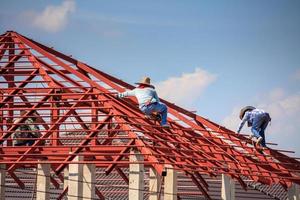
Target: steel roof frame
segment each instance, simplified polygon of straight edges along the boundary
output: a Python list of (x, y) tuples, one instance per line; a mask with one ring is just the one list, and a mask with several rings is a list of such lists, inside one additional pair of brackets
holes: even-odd
[[(176, 120), (168, 118), (171, 129), (161, 128), (157, 122), (145, 118), (138, 108), (136, 100), (132, 97), (125, 100), (115, 98), (116, 92), (121, 92), (135, 87), (125, 82), (55, 50), (30, 39), (16, 32), (9, 31), (0, 36), (0, 85), (6, 85), (0, 88), (0, 142), (2, 146), (0, 157), (0, 163), (6, 163), (8, 171), (21, 188), (25, 184), (13, 173), (17, 168), (25, 164), (32, 166), (42, 163), (51, 163), (53, 171), (62, 181), (61, 172), (78, 155), (82, 155), (85, 159), (81, 163), (95, 163), (97, 167), (105, 168), (105, 174), (110, 174), (112, 170), (116, 170), (122, 179), (128, 184), (128, 179), (120, 167), (128, 166), (130, 163), (128, 158), (130, 149), (138, 149), (145, 158), (143, 163), (148, 167), (153, 167), (160, 175), (165, 171), (165, 164), (171, 164), (177, 170), (184, 172), (192, 181), (202, 194), (209, 200), (207, 183), (201, 174), (216, 176), (220, 174), (227, 174), (238, 181), (244, 189), (248, 188), (241, 177), (246, 177), (257, 182), (270, 185), (279, 183), (287, 189), (293, 182), (300, 185), (300, 162), (296, 159), (283, 154), (284, 151), (269, 148), (262, 153), (255, 150), (251, 141), (243, 135), (238, 134), (196, 114), (167, 101), (162, 99), (169, 109), (169, 114), (173, 116)], [(13, 148), (11, 134), (35, 112), (39, 120), (38, 124), (43, 126), (41, 138), (37, 138), (33, 146)], [(69, 146), (67, 142), (77, 141), (78, 147)], [(96, 187), (96, 192), (100, 199), (105, 197)], [(57, 188), (59, 184), (55, 178), (51, 177), (52, 182)], [(17, 114), (22, 110), (26, 110), (26, 114), (21, 117)], [(64, 135), (68, 130), (73, 131), (73, 136)], [(60, 194), (61, 199), (67, 192), (67, 188)], [(26, 61), (31, 65), (25, 66), (19, 65)], [(106, 151), (115, 152), (110, 154), (98, 153)], [(83, 137), (79, 138), (76, 133), (83, 133)], [(119, 140), (120, 145), (113, 144), (115, 140)], [(50, 141), (45, 145), (41, 145), (42, 141)], [(59, 154), (52, 147), (62, 151)], [(32, 84), (40, 85), (34, 88)]]

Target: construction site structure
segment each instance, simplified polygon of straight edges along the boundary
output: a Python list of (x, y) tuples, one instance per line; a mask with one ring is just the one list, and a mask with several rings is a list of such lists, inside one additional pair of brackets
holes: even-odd
[[(277, 145), (269, 142), (268, 148), (262, 152), (255, 149), (252, 142), (246, 135), (238, 134), (195, 113), (162, 99), (168, 107), (168, 123), (171, 128), (162, 128), (157, 121), (146, 118), (139, 109), (135, 98), (117, 99), (116, 94), (135, 87), (117, 78), (13, 31), (8, 31), (0, 36), (0, 174), (1, 184), (0, 191), (1, 199), (67, 199), (138, 200), (147, 199), (151, 200), (204, 199), (287, 199), (299, 200), (300, 168), (299, 158), (291, 157), (293, 152), (273, 148)], [(14, 134), (27, 118), (35, 118), (33, 125), (38, 126), (41, 137), (29, 139), (34, 140), (33, 146), (14, 146)], [(20, 111), (26, 111), (23, 116)]]

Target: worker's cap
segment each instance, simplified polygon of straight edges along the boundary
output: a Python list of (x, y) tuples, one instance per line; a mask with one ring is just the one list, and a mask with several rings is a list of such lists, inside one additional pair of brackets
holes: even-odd
[(139, 85), (141, 84), (146, 85), (152, 86), (151, 85), (151, 81), (149, 77), (143, 77), (140, 82), (134, 83)]
[(239, 114), (240, 119), (243, 119), (245, 112), (255, 110), (253, 109), (257, 109), (255, 107), (251, 106), (247, 106), (243, 108), (240, 110), (240, 116)]

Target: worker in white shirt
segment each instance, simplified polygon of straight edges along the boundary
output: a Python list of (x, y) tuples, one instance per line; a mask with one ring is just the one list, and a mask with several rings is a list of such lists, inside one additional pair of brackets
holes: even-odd
[(117, 98), (122, 98), (130, 96), (134, 96), (137, 98), (139, 105), (140, 110), (144, 113), (149, 116), (155, 112), (159, 113), (161, 116), (161, 126), (166, 127), (170, 127), (167, 123), (167, 106), (159, 100), (157, 93), (154, 86), (150, 84), (150, 78), (148, 77), (144, 77), (140, 82), (136, 83), (137, 87), (135, 89), (127, 91), (117, 94)]

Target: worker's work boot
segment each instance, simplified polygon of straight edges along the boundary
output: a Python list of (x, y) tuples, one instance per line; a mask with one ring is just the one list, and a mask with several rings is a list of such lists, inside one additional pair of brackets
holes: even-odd
[(160, 114), (158, 112), (155, 116), (155, 120), (159, 122), (163, 119), (162, 118)]
[(152, 113), (149, 115), (145, 115), (145, 118), (149, 119), (152, 120), (150, 119), (160, 122), (161, 120), (162, 119), (160, 114), (155, 112), (156, 113)]
[(259, 137), (256, 142), (256, 146), (259, 147), (257, 146), (261, 146), (261, 143), (263, 139), (262, 137)]
[(170, 128), (169, 124), (165, 124), (161, 126), (164, 128)]

